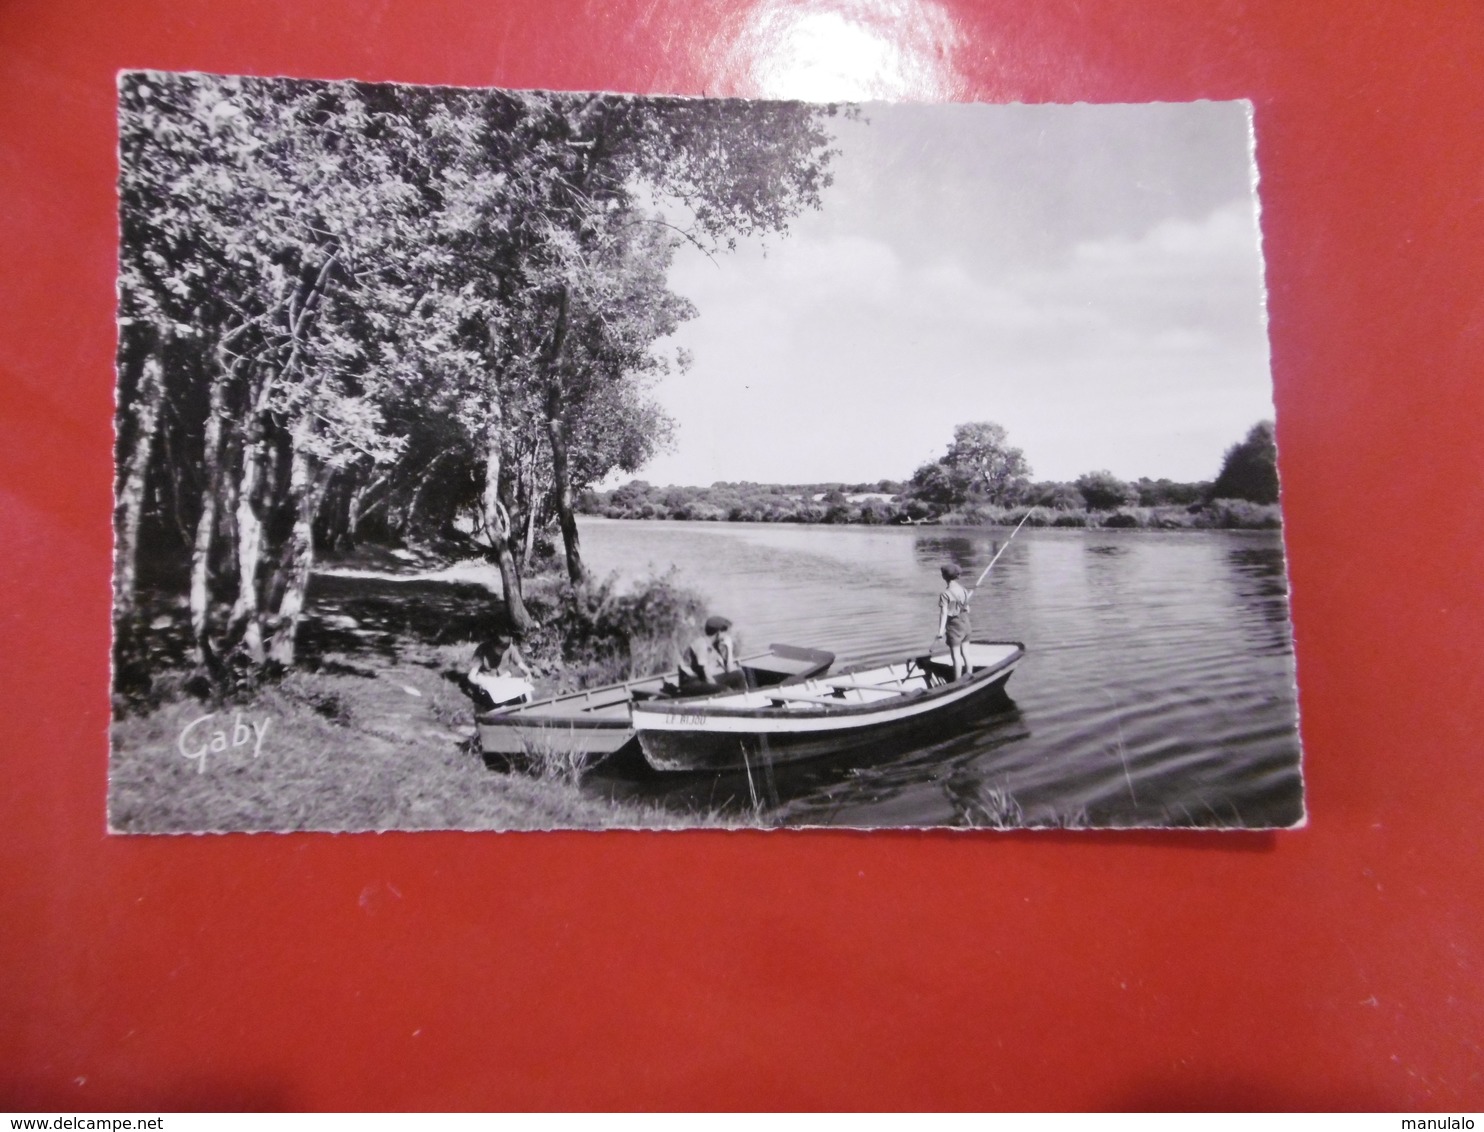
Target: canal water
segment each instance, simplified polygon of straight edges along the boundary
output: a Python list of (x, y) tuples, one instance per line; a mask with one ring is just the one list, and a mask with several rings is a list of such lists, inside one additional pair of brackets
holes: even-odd
[(597, 575), (632, 580), (673, 569), (679, 582), (704, 594), (712, 611), (730, 617), (743, 649), (780, 641), (835, 651), (837, 666), (926, 650), (936, 630), (940, 565), (957, 562), (968, 586), (1002, 546), (1005, 552), (972, 600), (974, 636), (1024, 642), (1028, 653), (1008, 684), (1008, 701), (991, 707), (977, 724), (909, 750), (861, 751), (748, 776), (659, 775), (632, 755), (589, 775), (587, 790), (652, 801), (683, 812), (755, 815), (768, 824), (852, 826), (1283, 827), (1303, 818), (1293, 659), (1281, 538), (1278, 532), (1024, 529), (1006, 546), (1008, 529), (705, 523), (584, 519), (580, 529), (587, 563)]

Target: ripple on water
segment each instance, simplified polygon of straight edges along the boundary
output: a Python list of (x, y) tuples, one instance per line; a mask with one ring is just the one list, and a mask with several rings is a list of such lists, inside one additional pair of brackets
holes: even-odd
[[(1281, 541), (1276, 532), (1110, 532), (1025, 529), (1008, 547), (973, 599), (976, 636), (1025, 641), (1029, 653), (1010, 683), (1011, 700), (973, 726), (905, 752), (849, 752), (840, 758), (774, 770), (763, 791), (770, 819), (786, 823), (881, 826), (1050, 824), (1248, 826), (1291, 824), (1303, 816), (1293, 670)], [(842, 666), (926, 649), (937, 626), (938, 566), (954, 560), (972, 580), (1005, 543), (1005, 531), (584, 520), (582, 539), (593, 569), (631, 579), (670, 568), (734, 621), (746, 646), (779, 641), (829, 648)], [(641, 795), (684, 808), (748, 808), (759, 785), (737, 776), (663, 776), (604, 777), (600, 788)]]

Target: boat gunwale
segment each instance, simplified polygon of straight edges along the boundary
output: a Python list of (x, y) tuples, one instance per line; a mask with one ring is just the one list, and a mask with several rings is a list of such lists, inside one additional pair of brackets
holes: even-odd
[[(747, 693), (730, 692), (687, 700), (648, 701), (631, 705), (631, 717), (636, 730), (658, 730), (675, 733), (679, 728), (640, 727), (639, 720), (644, 715), (685, 715), (732, 719), (753, 719), (771, 721), (836, 719), (887, 714), (905, 708), (914, 708), (929, 700), (951, 697), (958, 699), (994, 681), (1026, 655), (1025, 644), (1019, 641), (970, 640), (971, 645), (1013, 645), (1016, 651), (994, 664), (972, 673), (968, 680), (949, 681), (889, 699), (853, 703), (843, 699), (837, 704), (794, 700), (802, 707), (790, 708), (773, 703), (758, 707), (734, 707), (718, 702), (728, 697), (769, 691), (760, 689)], [(827, 677), (814, 677), (810, 680), (833, 680), (861, 672), (891, 667), (896, 664), (925, 659), (919, 655), (892, 660), (851, 666)]]
[[(570, 701), (588, 701), (605, 693), (626, 691), (652, 683), (662, 686), (671, 677), (667, 672), (566, 693), (508, 707), (488, 709), (475, 713), (476, 726), (619, 728), (632, 729), (630, 719), (610, 719), (581, 712), (545, 715), (535, 714), (535, 709), (549, 708)], [(819, 678), (833, 665), (835, 654), (825, 650), (772, 642), (767, 649), (738, 659), (738, 667), (747, 667), (749, 662), (775, 656), (787, 659), (806, 660), (824, 667), (810, 675), (796, 674), (785, 677), (776, 687)], [(635, 705), (631, 697), (604, 706)], [(667, 702), (695, 702), (691, 700), (662, 701)]]

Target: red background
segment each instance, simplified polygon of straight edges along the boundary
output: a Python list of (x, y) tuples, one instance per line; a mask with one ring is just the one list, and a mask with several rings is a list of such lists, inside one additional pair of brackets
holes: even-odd
[[(1256, 105), (1279, 429), (1311, 819), (1308, 830), (1277, 835), (785, 833), (116, 837), (104, 835), (115, 209), (114, 70), (141, 67), (450, 83), (752, 94), (747, 68), (766, 38), (735, 46), (754, 5), (693, 0), (440, 0), (422, 3), (13, 0), (0, 6), (0, 886), (0, 1108), (1082, 1107), (1477, 1108), (1484, 1104), (1481, 885), (1481, 461), (1484, 424), (1484, 10), (1475, 3), (1136, 0), (951, 2), (962, 43), (941, 66), (955, 99), (1043, 101), (1251, 98)], [(869, 22), (881, 2), (816, 6)]]

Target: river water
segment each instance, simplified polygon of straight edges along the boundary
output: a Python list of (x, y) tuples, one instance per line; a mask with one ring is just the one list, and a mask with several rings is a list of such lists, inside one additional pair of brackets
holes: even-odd
[(698, 812), (753, 811), (770, 824), (868, 826), (1004, 825), (1273, 827), (1294, 824), (1303, 814), (1293, 661), (1281, 537), (1277, 532), (1024, 529), (1006, 546), (1008, 529), (705, 523), (585, 519), (580, 526), (586, 558), (594, 573), (630, 580), (674, 568), (680, 582), (705, 594), (712, 610), (730, 617), (743, 649), (776, 641), (826, 648), (837, 653), (836, 666), (925, 650), (936, 630), (940, 565), (955, 562), (968, 586), (1001, 547), (1006, 550), (972, 601), (974, 636), (1025, 642), (1027, 654), (1008, 685), (1009, 702), (991, 707), (978, 725), (910, 751), (852, 752), (836, 759), (778, 769), (763, 781), (727, 776), (675, 776), (650, 773), (631, 756), (590, 776), (588, 788)]

